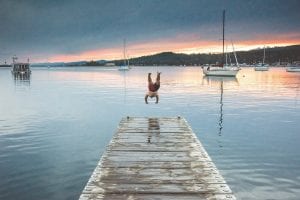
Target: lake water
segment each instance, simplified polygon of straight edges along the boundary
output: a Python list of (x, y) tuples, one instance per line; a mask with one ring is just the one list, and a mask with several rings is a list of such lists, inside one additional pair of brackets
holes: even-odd
[[(297, 200), (300, 195), (300, 73), (287, 73), (283, 68), (272, 68), (267, 72), (256, 72), (251, 68), (243, 68), (236, 78), (207, 78), (203, 76), (200, 67), (135, 67), (127, 72), (121, 72), (114, 68), (86, 67), (67, 67), (65, 68), (33, 68), (31, 77), (27, 80), (15, 79), (7, 68), (0, 68), (0, 199), (23, 199), (27, 200), (44, 199), (78, 199), (81, 192), (115, 131), (122, 117), (129, 116), (184, 116), (189, 123), (238, 199), (282, 199)], [(147, 106), (144, 102), (144, 95), (147, 89), (147, 73), (152, 71), (154, 79), (158, 70), (162, 72), (159, 104), (155, 104), (152, 98)]]

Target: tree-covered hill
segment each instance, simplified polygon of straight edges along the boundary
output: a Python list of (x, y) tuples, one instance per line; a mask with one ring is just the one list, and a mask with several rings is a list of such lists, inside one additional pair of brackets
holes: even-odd
[[(222, 61), (222, 54), (187, 54), (168, 52), (163, 52), (163, 53), (135, 58), (131, 58), (129, 61), (131, 65), (139, 65), (143, 66), (152, 65), (196, 65), (211, 64)], [(270, 64), (281, 61), (282, 62), (291, 62), (300, 60), (300, 45), (292, 45), (294, 46), (281, 47), (265, 48), (266, 55), (265, 62)], [(263, 57), (263, 53), (264, 49), (254, 49), (256, 50), (244, 51), (240, 51), (236, 52), (239, 63), (243, 63), (252, 64), (257, 63), (262, 61)], [(122, 65), (124, 60), (116, 60), (112, 61), (117, 65)], [(231, 52), (231, 60), (235, 60), (233, 55)]]

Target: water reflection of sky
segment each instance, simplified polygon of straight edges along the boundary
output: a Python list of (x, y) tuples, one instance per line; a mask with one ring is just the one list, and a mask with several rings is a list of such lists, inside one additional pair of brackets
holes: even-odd
[[(121, 72), (114, 68), (101, 69), (96, 67), (64, 68), (33, 68), (29, 84), (23, 80), (15, 80), (8, 69), (0, 69), (0, 176), (0, 185), (7, 185), (0, 188), (0, 199), (15, 199), (21, 195), (26, 199), (36, 199), (46, 196), (53, 199), (60, 199), (62, 193), (67, 198), (76, 199), (80, 193), (114, 132), (121, 118), (125, 116), (148, 116), (152, 117), (181, 115), (186, 118), (239, 199), (264, 199), (269, 198), (270, 193), (275, 194), (271, 199), (297, 199), (300, 194), (299, 176), (300, 156), (299, 152), (300, 126), (298, 122), (300, 118), (300, 73), (288, 73), (282, 68), (273, 68), (267, 72), (256, 72), (250, 68), (242, 69), (236, 78), (225, 78), (203, 77), (200, 67), (156, 67), (134, 68), (127, 72)], [(147, 89), (147, 73), (152, 71), (152, 77), (156, 76), (156, 71), (162, 71), (159, 105), (151, 99), (149, 105), (144, 104), (144, 95)], [(155, 133), (151, 138), (151, 143), (155, 138)]]

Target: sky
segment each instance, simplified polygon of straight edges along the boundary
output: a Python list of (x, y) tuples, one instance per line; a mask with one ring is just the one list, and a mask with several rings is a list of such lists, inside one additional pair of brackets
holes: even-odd
[(10, 64), (12, 55), (17, 55), (20, 61), (30, 59), (30, 62), (66, 62), (86, 60), (105, 60), (123, 59), (123, 41), (126, 40), (126, 56), (129, 58), (169, 51), (180, 53), (214, 53), (222, 51), (222, 10), (226, 9), (225, 35), (228, 51), (232, 51), (231, 42), (233, 42), (236, 51), (253, 49), (265, 46), (284, 46), (300, 44), (300, 0), (294, 0), (86, 0), (0, 0), (0, 65), (6, 60)]

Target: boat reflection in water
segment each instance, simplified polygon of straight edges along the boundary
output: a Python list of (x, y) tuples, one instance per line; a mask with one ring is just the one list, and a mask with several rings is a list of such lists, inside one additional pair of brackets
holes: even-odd
[[(224, 105), (223, 101), (224, 87), (226, 84), (230, 84), (234, 83), (238, 84), (238, 81), (236, 77), (226, 77), (208, 76), (204, 76), (203, 78), (207, 83), (209, 85), (219, 85), (220, 89), (220, 93), (219, 108), (219, 114), (218, 131), (218, 135), (221, 136), (222, 136), (222, 131), (223, 127), (224, 115), (223, 110)], [(219, 147), (222, 147), (222, 143), (221, 145), (219, 141)]]
[(153, 143), (153, 135), (155, 138), (157, 143), (158, 142), (159, 142), (160, 129), (159, 120), (156, 118), (149, 118), (148, 121), (148, 132), (147, 143)]

